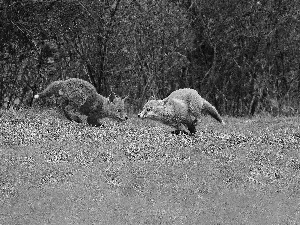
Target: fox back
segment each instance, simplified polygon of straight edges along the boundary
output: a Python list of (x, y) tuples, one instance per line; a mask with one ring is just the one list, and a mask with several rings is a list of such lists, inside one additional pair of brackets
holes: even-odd
[(185, 89), (180, 89), (173, 92), (164, 100), (176, 99), (180, 99), (185, 102), (188, 106), (188, 110), (191, 115), (197, 118), (200, 118), (203, 113), (207, 113), (208, 114), (219, 122), (223, 124), (224, 125), (225, 124), (215, 107), (208, 102), (208, 101), (201, 97), (197, 91), (193, 89), (187, 88), (183, 88)]
[(83, 122), (78, 116), (70, 113), (71, 110), (75, 110), (81, 114), (88, 116), (87, 121), (90, 124), (96, 126), (98, 125), (98, 118), (109, 117), (119, 120), (124, 120), (128, 118), (125, 111), (125, 99), (117, 97), (113, 94), (108, 98), (98, 94), (94, 86), (88, 82), (80, 79), (72, 78), (64, 81), (55, 81), (48, 86), (45, 90), (38, 94), (33, 97), (37, 100), (40, 99), (46, 99), (54, 96), (60, 101), (60, 105), (63, 110), (65, 115), (69, 120), (73, 120), (77, 122)]
[(55, 81), (48, 85), (45, 90), (41, 92), (34, 96), (34, 98), (37, 102), (38, 100), (42, 101), (53, 96), (57, 98), (63, 98), (67, 99), (74, 104), (75, 104), (79, 107), (80, 106), (86, 102), (87, 98), (94, 99), (96, 98), (97, 92), (94, 86), (88, 82), (81, 79), (75, 78), (69, 78), (71, 79), (60, 81)]
[(185, 89), (180, 89), (173, 92), (164, 100), (167, 101), (173, 99), (177, 99), (181, 100), (186, 104), (187, 104), (191, 113), (200, 116), (201, 110), (202, 112), (204, 102), (205, 100), (200, 96), (196, 90), (187, 88), (183, 88)]

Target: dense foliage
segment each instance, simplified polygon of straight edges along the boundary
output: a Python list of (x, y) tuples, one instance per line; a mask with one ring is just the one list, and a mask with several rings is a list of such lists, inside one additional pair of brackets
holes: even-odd
[(232, 0), (226, 1), (194, 0), (161, 0), (157, 1), (143, 0), (107, 0), (103, 1), (89, 0), (69, 1), (51, 0), (47, 1), (31, 0), (5, 0), (0, 2), (0, 107), (9, 108), (31, 105), (33, 95), (54, 80), (72, 77), (79, 77), (91, 82), (101, 94), (106, 95), (112, 90), (123, 96), (130, 94), (130, 104), (133, 110), (139, 110), (144, 101), (153, 94), (162, 99), (173, 90), (183, 87), (189, 87), (197, 89), (201, 95), (209, 100), (223, 113), (234, 115), (253, 114), (257, 112), (266, 111), (276, 115), (280, 113), (288, 115), (299, 112), (300, 84), (300, 70), (299, 21), (300, 3), (296, 0), (274, 0), (248, 1)]

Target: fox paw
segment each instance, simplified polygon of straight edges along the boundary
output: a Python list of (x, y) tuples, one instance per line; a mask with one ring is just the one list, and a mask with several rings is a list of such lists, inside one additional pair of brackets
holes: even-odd
[(96, 127), (100, 127), (104, 128), (105, 127), (102, 123), (99, 123), (95, 124), (90, 125)]
[(189, 135), (189, 133), (183, 130), (175, 130), (170, 133), (177, 135), (183, 134), (188, 135)]

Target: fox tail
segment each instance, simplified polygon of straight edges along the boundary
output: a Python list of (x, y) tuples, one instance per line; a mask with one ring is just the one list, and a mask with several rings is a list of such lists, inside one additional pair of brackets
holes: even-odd
[(34, 99), (36, 99), (40, 98), (40, 94), (36, 94), (35, 96), (34, 94)]
[(220, 115), (214, 106), (209, 103), (209, 102), (205, 100), (203, 103), (203, 105), (202, 110), (207, 113), (219, 122), (223, 124), (224, 126), (225, 122), (222, 119)]

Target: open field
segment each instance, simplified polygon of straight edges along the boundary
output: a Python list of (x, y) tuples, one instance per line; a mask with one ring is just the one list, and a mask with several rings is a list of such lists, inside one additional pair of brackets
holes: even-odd
[(35, 112), (30, 110), (16, 113), (1, 111), (0, 118), (0, 224), (164, 224), (207, 224), (211, 225), (256, 224), (300, 224), (300, 117), (262, 118), (224, 118), (228, 125), (222, 126), (211, 118), (204, 117), (195, 136), (171, 135), (170, 128), (156, 122), (144, 121), (134, 118), (122, 123), (106, 120), (106, 128), (95, 128), (67, 121), (54, 111)]

